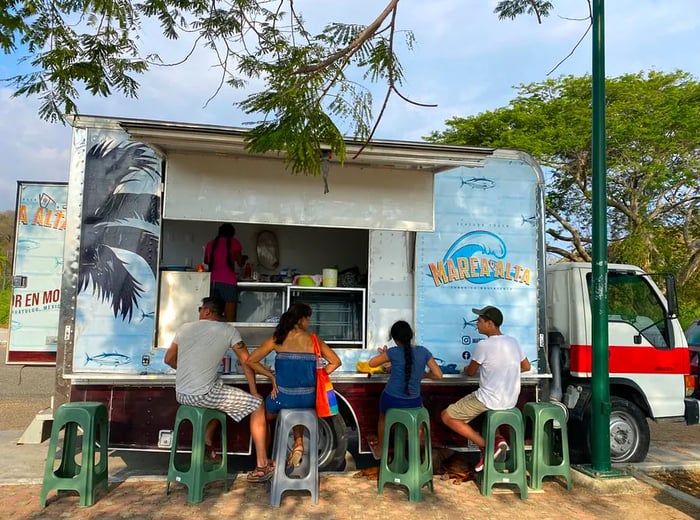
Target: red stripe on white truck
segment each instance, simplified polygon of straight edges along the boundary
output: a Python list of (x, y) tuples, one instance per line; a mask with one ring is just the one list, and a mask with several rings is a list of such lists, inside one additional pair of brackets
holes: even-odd
[[(609, 345), (609, 373), (624, 374), (690, 374), (690, 369), (689, 351), (685, 348), (662, 349), (646, 346)], [(570, 372), (577, 374), (592, 373), (592, 345), (570, 345)]]

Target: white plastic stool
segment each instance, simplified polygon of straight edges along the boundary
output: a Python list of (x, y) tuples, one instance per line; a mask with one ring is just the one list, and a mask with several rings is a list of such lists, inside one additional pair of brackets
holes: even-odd
[[(282, 409), (278, 415), (273, 445), (273, 456), (276, 464), (271, 484), (271, 504), (274, 508), (280, 506), (282, 495), (286, 490), (310, 490), (313, 506), (318, 503), (319, 478), (318, 467), (318, 419), (314, 409)], [(293, 428), (298, 425), (304, 426), (303, 440), (304, 444), (304, 452), (300, 466), (290, 478), (285, 471), (289, 438), (293, 433)]]

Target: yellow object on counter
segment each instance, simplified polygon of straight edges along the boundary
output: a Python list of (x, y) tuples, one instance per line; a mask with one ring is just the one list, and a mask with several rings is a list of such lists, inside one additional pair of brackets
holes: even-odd
[(356, 367), (357, 371), (361, 373), (374, 374), (379, 374), (388, 373), (384, 366), (370, 367), (369, 362), (367, 361), (358, 361)]

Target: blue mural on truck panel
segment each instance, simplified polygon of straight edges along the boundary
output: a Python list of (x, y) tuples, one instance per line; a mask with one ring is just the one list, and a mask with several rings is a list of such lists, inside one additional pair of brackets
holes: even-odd
[(17, 284), (13, 284), (10, 314), (10, 331), (7, 349), (7, 361), (11, 363), (55, 363), (60, 305), (60, 292), (63, 264), (63, 250), (66, 224), (67, 184), (18, 182), (13, 276), (18, 277)]
[(469, 363), (475, 344), (483, 338), (476, 329), (476, 317), (470, 310), (492, 304), (499, 307), (504, 313), (503, 333), (516, 337), (536, 370), (537, 332), (537, 196), (537, 177), (529, 164), (508, 160), (490, 159), (482, 169), (457, 168), (435, 176), (435, 232), (418, 232), (416, 243), (416, 316), (417, 342), (429, 348), (435, 357), (447, 364), (456, 364), (459, 372)]
[(126, 134), (112, 130), (89, 129), (84, 181), (76, 316), (74, 340), (74, 371), (136, 374), (170, 371), (162, 362), (162, 354), (157, 361), (154, 348), (158, 258), (159, 251), (162, 162), (155, 152), (144, 144), (128, 141)]

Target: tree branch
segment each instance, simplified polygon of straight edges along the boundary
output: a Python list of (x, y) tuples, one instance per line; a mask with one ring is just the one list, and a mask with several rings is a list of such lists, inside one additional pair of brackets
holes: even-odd
[(582, 260), (575, 255), (575, 254), (568, 250), (549, 245), (547, 245), (545, 250), (549, 253), (553, 253), (558, 255), (570, 261), (579, 261)]
[[(591, 258), (589, 254), (583, 246), (583, 240), (577, 230), (573, 227), (571, 223), (553, 209), (548, 207), (547, 209), (547, 213), (554, 218), (571, 234), (572, 240), (576, 253), (585, 261), (591, 261)], [(550, 230), (546, 231), (551, 235)]]
[(300, 68), (293, 72), (293, 74), (309, 74), (324, 69), (345, 56), (354, 54), (360, 47), (363, 44), (373, 36), (387, 17), (395, 10), (399, 0), (391, 0), (379, 16), (358, 35), (356, 39), (344, 48), (338, 51), (319, 63)]

